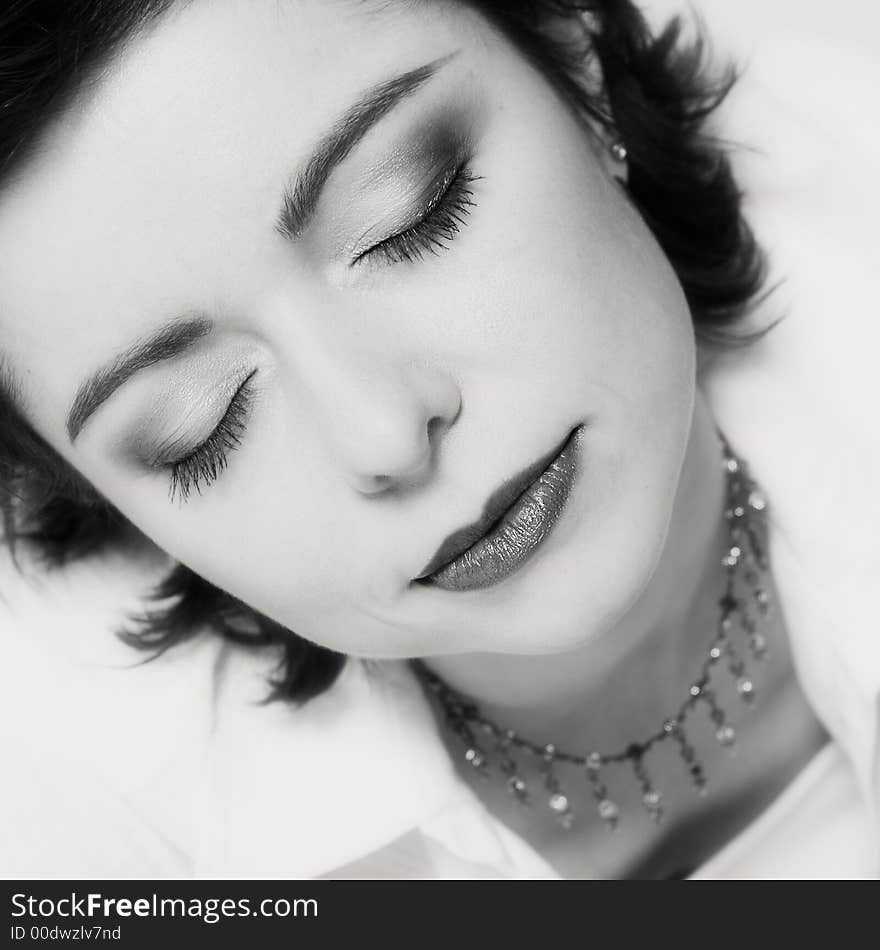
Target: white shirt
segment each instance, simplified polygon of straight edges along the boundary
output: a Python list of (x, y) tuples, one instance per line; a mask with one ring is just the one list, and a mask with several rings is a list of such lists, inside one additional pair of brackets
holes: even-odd
[[(300, 710), (281, 704), (259, 706), (270, 661), (203, 636), (146, 665), (111, 634), (126, 608), (137, 609), (150, 579), (140, 567), (119, 559), (75, 565), (61, 575), (24, 581), (0, 562), (0, 740), (4, 778), (0, 790), (0, 874), (7, 877), (372, 877), (559, 877), (533, 848), (491, 814), (456, 775), (419, 686), (404, 664), (383, 664), (380, 676), (351, 661), (333, 688)], [(876, 611), (880, 554), (880, 443), (878, 426), (876, 225), (880, 218), (875, 169), (880, 166), (880, 135), (863, 117), (872, 114), (868, 95), (880, 86), (869, 39), (878, 33), (873, 4), (842, 17), (817, 5), (702, 2), (722, 48), (748, 42), (754, 53), (750, 69), (726, 107), (724, 128), (732, 138), (761, 145), (768, 157), (743, 153), (736, 158), (758, 236), (771, 252), (775, 275), (790, 279), (769, 304), (791, 315), (762, 342), (706, 365), (701, 382), (722, 428), (766, 491), (772, 506), (771, 554), (800, 684), (833, 739), (764, 813), (692, 876), (697, 877), (874, 877), (880, 872), (880, 627)], [(654, 0), (653, 14), (672, 4)]]

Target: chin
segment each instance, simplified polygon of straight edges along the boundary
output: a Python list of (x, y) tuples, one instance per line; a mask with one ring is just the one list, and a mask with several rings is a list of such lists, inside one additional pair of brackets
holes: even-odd
[(617, 547), (614, 555), (605, 550), (600, 553), (588, 552), (579, 566), (555, 569), (537, 609), (522, 620), (516, 629), (509, 629), (505, 637), (488, 646), (488, 651), (529, 655), (547, 655), (575, 651), (596, 643), (612, 633), (643, 595), (654, 575), (662, 549), (663, 534), (647, 539), (640, 532), (638, 538)]
[(552, 549), (542, 552), (506, 581), (474, 596), (469, 609), (462, 609), (461, 625), (432, 640), (424, 654), (487, 653), (514, 655), (550, 655), (579, 650), (611, 634), (648, 588), (660, 561), (668, 531), (672, 501), (658, 506), (655, 493), (646, 493), (637, 505), (630, 501), (616, 510), (569, 512), (573, 517), (570, 533)]

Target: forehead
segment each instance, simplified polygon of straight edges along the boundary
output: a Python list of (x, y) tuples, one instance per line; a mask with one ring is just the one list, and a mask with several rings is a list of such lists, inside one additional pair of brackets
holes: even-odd
[[(40, 153), (0, 198), (0, 327), (11, 364), (19, 370), (27, 403), (35, 389), (32, 366), (63, 352), (69, 378), (92, 369), (96, 351), (103, 356), (164, 317), (159, 308), (203, 307), (212, 301), (180, 299), (195, 288), (212, 287), (219, 272), (241, 287), (260, 278), (254, 261), (263, 259), (283, 184), (327, 129), (369, 86), (461, 48), (466, 14), (453, 4), (331, 0), (198, 0), (174, 6), (149, 32), (136, 38), (51, 130)], [(54, 384), (38, 371), (40, 393)], [(84, 335), (94, 340), (94, 348), (83, 344)]]

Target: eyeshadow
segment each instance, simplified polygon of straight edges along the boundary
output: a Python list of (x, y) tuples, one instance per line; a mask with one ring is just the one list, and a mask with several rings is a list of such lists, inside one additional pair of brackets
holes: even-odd
[(470, 125), (457, 114), (462, 110), (445, 107), (433, 110), (409, 125), (381, 148), (373, 146), (365, 160), (352, 162), (353, 170), (328, 184), (324, 235), (330, 240), (326, 252), (327, 258), (351, 260), (367, 247), (372, 239), (381, 240), (417, 221), (445, 175), (468, 155), (473, 146)]

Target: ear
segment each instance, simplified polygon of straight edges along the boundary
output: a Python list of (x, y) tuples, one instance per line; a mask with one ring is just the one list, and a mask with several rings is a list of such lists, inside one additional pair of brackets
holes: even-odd
[(624, 186), (628, 183), (628, 172), (627, 151), (625, 143), (619, 138), (610, 136), (606, 134), (601, 143), (599, 158), (609, 174)]
[(570, 10), (565, 12), (545, 12), (539, 29), (555, 45), (569, 52), (572, 61), (584, 64), (577, 78), (585, 92), (593, 101), (602, 102), (602, 108), (608, 115), (609, 121), (602, 122), (580, 111), (578, 116), (585, 126), (592, 148), (608, 175), (625, 186), (628, 180), (628, 168), (625, 145), (616, 134), (611, 111), (604, 94), (604, 78), (601, 64), (594, 47), (594, 38), (600, 27), (597, 16), (587, 11)]
[(616, 130), (613, 126), (608, 127), (587, 116), (583, 116), (582, 120), (586, 128), (590, 144), (599, 162), (609, 176), (625, 187), (628, 183), (629, 171), (626, 143), (617, 135)]

